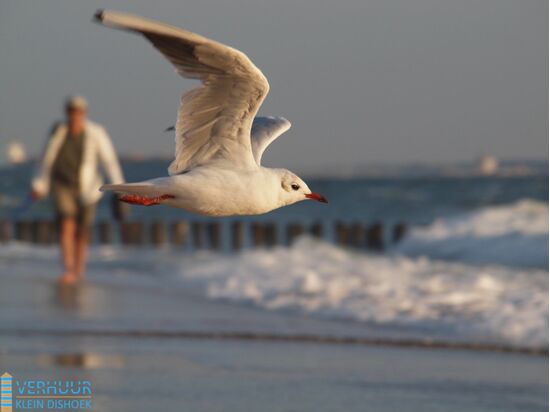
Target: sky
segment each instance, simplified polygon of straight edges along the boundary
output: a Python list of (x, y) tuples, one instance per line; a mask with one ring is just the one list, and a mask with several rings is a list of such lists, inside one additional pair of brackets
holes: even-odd
[(90, 102), (90, 117), (106, 126), (120, 154), (172, 156), (174, 146), (173, 135), (162, 131), (174, 123), (181, 93), (196, 85), (196, 81), (179, 78), (168, 62), (141, 37), (92, 24), (93, 13), (100, 8), (109, 8), (160, 20), (198, 33), (235, 47), (246, 53), (268, 78), (272, 88), (259, 114), (284, 116), (292, 122), (292, 128), (274, 143), (264, 154), (264, 164), (301, 171), (317, 172), (327, 168), (351, 169), (371, 164), (450, 163), (468, 161), (486, 152), (502, 158), (548, 158), (548, 0), (537, 0), (201, 0), (49, 1), (2, 0), (0, 7), (0, 141), (22, 140), (32, 156), (40, 151), (52, 123), (61, 117), (64, 97), (69, 94), (82, 93)]

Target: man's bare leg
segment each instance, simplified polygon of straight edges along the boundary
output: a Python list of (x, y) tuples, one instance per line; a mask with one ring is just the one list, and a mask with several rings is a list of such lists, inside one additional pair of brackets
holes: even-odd
[(64, 268), (64, 272), (60, 278), (60, 283), (70, 284), (75, 283), (77, 279), (75, 269), (75, 246), (76, 226), (76, 222), (75, 218), (69, 217), (64, 217), (61, 219), (60, 236), (60, 245)]
[(76, 239), (75, 258), (75, 271), (77, 278), (81, 279), (84, 277), (89, 245), (90, 233), (90, 229), (86, 227), (81, 227), (78, 231)]

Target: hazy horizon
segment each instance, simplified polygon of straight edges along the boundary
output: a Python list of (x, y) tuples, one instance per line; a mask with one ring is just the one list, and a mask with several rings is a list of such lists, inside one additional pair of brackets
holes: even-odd
[(318, 2), (308, 1), (256, 2), (251, 0), (184, 2), (170, 0), (153, 2), (124, 0), (111, 4), (93, 1), (75, 3), (65, 0), (32, 3), (9, 0), (0, 4), (0, 85), (0, 139), (5, 143), (14, 139), (22, 141), (32, 156), (39, 152), (51, 124), (62, 117), (62, 103), (66, 94), (81, 93), (90, 100), (90, 117), (106, 126), (120, 154), (168, 157), (173, 153), (173, 135), (162, 131), (174, 123), (181, 93), (197, 83), (179, 78), (169, 64), (143, 38), (94, 25), (91, 20), (96, 9), (105, 7), (166, 21), (220, 41), (244, 51), (269, 79), (272, 88), (259, 114), (286, 116), (294, 126), (265, 152), (266, 164), (313, 172), (328, 167), (356, 168), (371, 164), (430, 164), (470, 162), (485, 152), (503, 159), (548, 159), (548, 3), (540, 1), (485, 0), (464, 2), (420, 0)]

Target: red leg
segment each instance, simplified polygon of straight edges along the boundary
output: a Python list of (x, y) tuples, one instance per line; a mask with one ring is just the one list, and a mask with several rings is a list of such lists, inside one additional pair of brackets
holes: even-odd
[(168, 194), (164, 194), (156, 197), (149, 197), (137, 195), (124, 195), (119, 198), (119, 200), (130, 204), (148, 206), (156, 205), (160, 204), (163, 200), (172, 199), (176, 197)]

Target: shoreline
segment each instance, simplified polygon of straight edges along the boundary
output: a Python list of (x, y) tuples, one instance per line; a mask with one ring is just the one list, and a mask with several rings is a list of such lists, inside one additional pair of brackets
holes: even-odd
[(84, 329), (74, 330), (52, 329), (0, 329), (0, 335), (9, 335), (23, 337), (38, 337), (42, 336), (57, 337), (133, 338), (144, 339), (171, 339), (194, 340), (233, 341), (245, 341), (337, 345), (371, 346), (457, 350), (465, 351), (521, 354), (542, 357), (548, 357), (548, 348), (543, 348), (515, 347), (515, 346), (486, 343), (473, 343), (426, 339), (395, 339), (379, 337), (368, 337), (346, 336), (299, 334), (263, 333), (244, 331), (212, 331), (208, 332), (188, 330), (146, 330), (132, 329), (112, 330)]

